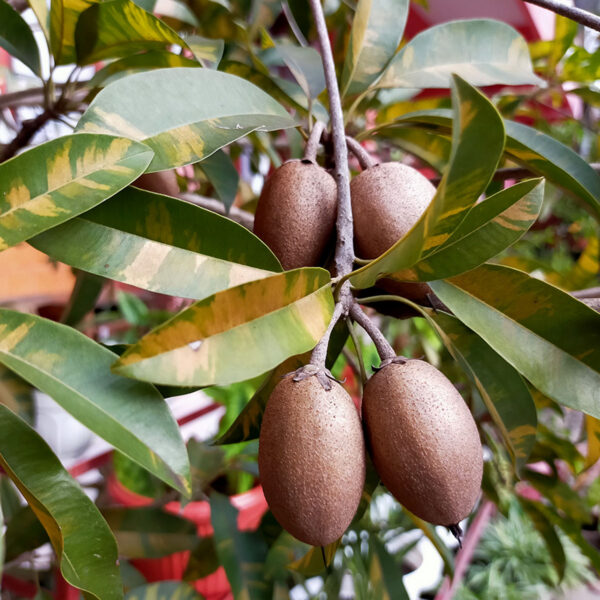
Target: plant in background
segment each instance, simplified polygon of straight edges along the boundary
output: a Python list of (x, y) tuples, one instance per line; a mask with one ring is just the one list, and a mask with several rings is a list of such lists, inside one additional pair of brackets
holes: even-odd
[[(2, 477), (2, 505), (12, 507), (17, 486), (30, 508), (6, 511), (7, 574), (12, 577), (23, 553), (50, 539), (61, 578), (99, 600), (161, 593), (194, 595), (189, 586), (147, 586), (126, 560), (191, 551), (184, 578), (195, 581), (223, 566), (236, 599), (281, 596), (307, 575), (329, 572), (324, 589), (340, 590), (339, 556), (344, 531), (360, 522), (381, 479), (415, 513), (403, 512), (442, 552), (449, 577), (454, 561), (428, 521), (445, 525), (460, 536), (459, 522), (472, 510), (479, 489), (506, 514), (511, 496), (544, 539), (559, 581), (567, 570), (562, 530), (600, 572), (600, 553), (580, 532), (593, 521), (589, 469), (599, 460), (600, 374), (598, 290), (585, 290), (598, 275), (598, 239), (567, 247), (568, 273), (528, 230), (541, 227), (545, 186), (551, 190), (546, 212), (575, 198), (591, 216), (570, 233), (592, 232), (600, 215), (600, 177), (586, 159), (535, 126), (541, 99), (549, 91), (564, 99), (563, 81), (577, 81), (581, 97), (594, 98), (589, 55), (575, 45), (576, 25), (560, 19), (554, 42), (534, 47), (536, 76), (525, 40), (508, 25), (483, 18), (434, 26), (402, 44), (409, 0), (360, 0), (354, 8), (342, 3), (326, 16), (318, 0), (310, 0), (310, 19), (302, 3), (180, 2), (141, 6), (129, 0), (30, 4), (47, 41), (51, 72), (43, 71), (34, 35), (16, 10), (0, 0), (0, 43), (41, 78), (38, 116), (24, 123), (0, 154), (0, 251), (23, 242), (78, 270), (78, 282), (60, 322), (0, 307), (0, 363), (47, 394), (120, 453), (122, 477), (136, 464), (154, 477), (155, 506), (135, 512), (92, 503), (39, 436), (15, 411), (15, 395), (0, 404), (0, 463), (11, 485)], [(129, 295), (118, 295), (119, 311), (134, 325), (119, 347), (105, 346), (78, 330), (107, 280), (183, 300), (180, 311), (157, 312)], [(216, 447), (184, 442), (163, 398), (204, 387), (228, 406)], [(366, 531), (370, 541), (347, 533), (367, 562), (351, 561), (357, 594), (407, 597), (384, 531)], [(236, 509), (218, 491), (249, 485), (231, 470), (257, 472), (249, 459), (259, 437), (259, 472), (271, 509), (255, 532), (238, 530)], [(199, 538), (190, 522), (160, 510), (175, 492), (187, 500), (209, 496), (213, 535)], [(233, 207), (241, 176), (267, 156), (274, 168), (256, 207), (256, 234), (251, 231), (253, 203)], [(585, 414), (587, 453), (546, 424), (549, 410), (563, 415), (571, 409)], [(366, 446), (355, 404), (334, 377), (347, 362), (365, 391)], [(27, 148), (47, 122), (73, 119), (74, 132)], [(357, 326), (372, 340), (380, 362), (369, 379)], [(476, 88), (497, 84), (531, 86), (519, 96), (509, 89), (490, 98)], [(386, 325), (375, 312), (419, 319), (415, 325)], [(420, 99), (414, 89), (450, 89), (450, 98)], [(439, 173), (435, 189), (414, 167), (423, 162)], [(218, 201), (188, 191), (172, 196), (186, 182), (213, 192)], [(568, 16), (597, 28), (593, 15), (571, 9)], [(54, 79), (60, 65), (76, 65), (62, 86)], [(84, 66), (103, 63), (91, 79), (81, 78)], [(311, 548), (284, 532), (273, 516), (301, 540), (321, 545)], [(417, 361), (421, 345), (436, 367)], [(442, 371), (460, 380), (462, 399)], [(351, 182), (351, 153), (362, 170)], [(493, 452), (484, 466), (480, 438)], [(22, 97), (8, 94), (0, 103), (7, 107)], [(402, 345), (383, 334), (401, 330)], [(458, 449), (451, 465), (446, 462), (448, 448)], [(517, 244), (531, 244), (530, 252), (516, 252)]]

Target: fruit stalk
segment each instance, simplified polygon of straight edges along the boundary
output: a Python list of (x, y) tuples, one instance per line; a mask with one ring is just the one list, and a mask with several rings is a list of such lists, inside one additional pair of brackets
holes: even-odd
[(309, 160), (312, 162), (316, 162), (317, 153), (320, 142), (321, 137), (323, 132), (325, 128), (325, 124), (321, 121), (317, 121), (314, 125), (308, 140), (306, 144), (303, 160)]
[(367, 169), (374, 166), (374, 162), (366, 150), (362, 147), (360, 143), (350, 136), (346, 136), (346, 142), (349, 150), (354, 154), (363, 170)]
[(365, 314), (357, 303), (353, 303), (350, 309), (350, 317), (364, 329), (372, 340), (382, 361), (390, 360), (395, 358), (396, 354), (393, 348), (382, 333), (366, 314)]

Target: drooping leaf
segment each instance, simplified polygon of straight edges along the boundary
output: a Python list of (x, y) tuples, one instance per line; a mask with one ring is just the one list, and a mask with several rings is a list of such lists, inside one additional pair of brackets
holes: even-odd
[(325, 77), (321, 59), (319, 54), (314, 48), (294, 46), (286, 44), (278, 44), (277, 49), (279, 54), (308, 98), (315, 99), (325, 88)]
[(178, 199), (130, 187), (99, 207), (83, 215), (30, 240), (33, 246), (60, 261), (88, 272), (157, 292), (196, 299), (203, 298), (216, 292), (242, 283), (270, 276), (273, 271), (282, 271), (278, 261), (264, 243), (240, 225), (215, 213)]
[(50, 13), (50, 46), (56, 65), (63, 65), (75, 63), (77, 58), (75, 47), (75, 33), (76, 25), (81, 14), (96, 1), (94, 0), (51, 0)]
[(187, 45), (191, 50), (195, 58), (202, 64), (215, 69), (218, 67), (224, 52), (224, 40), (207, 38), (194, 34), (192, 35), (183, 35), (182, 37), (185, 41)]
[(401, 40), (408, 15), (409, 4), (408, 0), (359, 0), (353, 20), (350, 38), (343, 69), (340, 87), (343, 96), (361, 93), (367, 89), (379, 76), (395, 53)]
[(600, 420), (589, 415), (585, 415), (587, 442), (587, 450), (585, 464), (585, 468), (590, 467), (596, 463), (600, 458)]
[(46, 393), (88, 428), (155, 475), (184, 494), (189, 494), (189, 466), (185, 449), (176, 423), (159, 393), (151, 386), (116, 376), (110, 372), (110, 365), (116, 360), (117, 356), (91, 339), (69, 327), (39, 317), (0, 308), (0, 362)]
[(392, 274), (390, 278), (402, 281), (428, 281), (450, 277), (472, 269), (492, 258), (510, 246), (524, 235), (537, 219), (542, 207), (544, 184), (538, 179), (524, 181), (493, 195), (484, 201), (473, 206), (463, 221), (446, 242), (411, 268)]
[(214, 531), (214, 538), (216, 549), (219, 559), (225, 570), (234, 598), (253, 600), (270, 599), (268, 584), (263, 574), (267, 548), (265, 542), (257, 532), (240, 532), (237, 525), (237, 511), (231, 504), (228, 498), (222, 494), (212, 493), (210, 497), (211, 519)]
[(377, 87), (438, 88), (450, 88), (451, 74), (457, 74), (472, 85), (481, 86), (500, 84), (514, 85), (531, 84), (539, 85), (542, 81), (533, 72), (527, 44), (523, 37), (512, 27), (499, 21), (486, 19), (473, 19), (447, 22), (427, 29), (416, 36), (393, 58), (381, 79), (377, 83)]
[(431, 282), (431, 287), (441, 300), (462, 322), (479, 335), (499, 354), (543, 393), (562, 404), (600, 418), (600, 346), (598, 342), (600, 314), (566, 293), (521, 271), (498, 265), (486, 264), (460, 276), (444, 281)]
[(11, 562), (25, 552), (31, 552), (49, 541), (48, 535), (42, 524), (30, 506), (26, 505), (21, 507), (17, 513), (8, 521), (5, 534), (6, 551), (5, 558), (6, 562)]
[(328, 325), (333, 309), (333, 299), (327, 271), (316, 268), (306, 268), (287, 272), (225, 290), (194, 304), (145, 336), (125, 352), (113, 367), (114, 372), (127, 376), (165, 384), (199, 386), (224, 385), (249, 379), (268, 371), (289, 357), (309, 350), (314, 347)]
[(200, 67), (201, 65), (195, 61), (187, 58), (183, 56), (162, 50), (150, 50), (150, 51), (125, 57), (111, 62), (96, 73), (89, 83), (90, 87), (105, 86), (118, 79), (137, 72), (163, 68), (184, 67)]
[(11, 371), (0, 364), (0, 403), (6, 406), (26, 422), (31, 425), (34, 421), (35, 411), (33, 400), (33, 388), (23, 379)]
[[(455, 118), (459, 126), (454, 129), (451, 160), (433, 199), (419, 220), (405, 236), (380, 257), (354, 273), (350, 280), (355, 287), (364, 288), (372, 286), (379, 277), (405, 269), (431, 254), (449, 239), (488, 184), (495, 170), (504, 147), (504, 130), (501, 117), (489, 100), (478, 91), (459, 78), (455, 76), (452, 90)], [(479, 142), (483, 137), (486, 141), (485, 146)]]
[(373, 545), (374, 552), (372, 557), (371, 568), (371, 579), (375, 585), (383, 585), (382, 595), (378, 597), (384, 600), (409, 600), (409, 596), (403, 582), (403, 573), (394, 559), (387, 550), (385, 544), (380, 541), (378, 537), (375, 535), (370, 538), (369, 543)]
[(172, 18), (195, 27), (199, 27), (199, 22), (195, 15), (186, 4), (177, 0), (135, 0), (136, 4), (145, 10), (150, 13), (156, 13), (162, 16)]
[(102, 514), (115, 536), (120, 554), (129, 558), (156, 558), (183, 551), (192, 549), (197, 541), (196, 524), (182, 517), (167, 513), (161, 509), (153, 507), (129, 508), (114, 507), (102, 509)]
[(237, 171), (229, 156), (224, 152), (219, 150), (201, 162), (200, 167), (215, 189), (218, 197), (225, 206), (228, 211), (235, 200), (239, 183), (239, 176)]
[(4, 48), (9, 54), (18, 59), (31, 69), (36, 75), (41, 76), (41, 70), (39, 52), (38, 47), (31, 29), (17, 11), (4, 0), (0, 0), (0, 48)]
[(61, 317), (61, 322), (67, 325), (76, 326), (84, 317), (88, 313), (93, 310), (99, 297), (105, 282), (105, 279), (83, 271), (77, 271), (76, 280), (72, 293)]
[(480, 337), (468, 329), (457, 319), (441, 312), (427, 310), (428, 318), (451, 354), (476, 386), (491, 416), (501, 433), (518, 473), (525, 465), (535, 442), (537, 422), (536, 408), (527, 386), (517, 371), (505, 361)]
[(123, 598), (122, 587), (117, 566), (117, 546), (110, 530), (96, 507), (79, 486), (67, 473), (51, 450), (38, 434), (4, 406), (0, 406), (0, 463), (24, 496), (47, 532), (59, 560), (63, 576), (72, 585), (86, 591), (92, 597), (102, 600), (118, 600)]
[(174, 581), (161, 581), (163, 582), (153, 583), (138, 587), (132, 590), (126, 594), (125, 600), (202, 600), (203, 598), (190, 584)]
[[(166, 49), (171, 45), (186, 46), (176, 32), (159, 19), (140, 7), (131, 0), (108, 0), (100, 3), (94, 3), (82, 13), (77, 22), (75, 30), (75, 38), (77, 61), (80, 65), (91, 64), (105, 59), (122, 57), (142, 50), (155, 49)], [(141, 98), (136, 98), (133, 103), (137, 105)]]
[(50, 11), (46, 0), (28, 0), (28, 3), (35, 15), (46, 40), (49, 44), (50, 38)]
[(181, 67), (157, 70), (134, 74), (114, 82), (98, 94), (80, 120), (77, 130), (81, 132), (117, 132), (145, 143), (156, 152), (148, 171), (158, 171), (199, 161), (226, 145), (255, 130), (273, 130), (292, 127), (296, 124), (285, 109), (264, 92), (250, 83), (232, 75), (207, 69), (185, 68)]
[(129, 184), (145, 170), (154, 154), (148, 147), (131, 140), (104, 135), (87, 134), (66, 136), (49, 141), (19, 155), (0, 165), (0, 251), (68, 220), (105, 200)]

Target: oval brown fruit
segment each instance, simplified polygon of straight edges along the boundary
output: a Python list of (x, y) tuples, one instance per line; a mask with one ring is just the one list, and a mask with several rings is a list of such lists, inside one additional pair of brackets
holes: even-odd
[(424, 361), (410, 359), (404, 364), (392, 363), (382, 368), (366, 384), (363, 397), (363, 417), (373, 462), (382, 481), (398, 501), (417, 516), (431, 523), (447, 526), (456, 525), (470, 513), (479, 495), (483, 469), (482, 448), (477, 427), (462, 397), (447, 378), (438, 370)]
[(324, 169), (308, 159), (289, 161), (277, 169), (266, 181), (258, 202), (255, 216), (254, 233), (269, 246), (286, 270), (307, 266), (318, 266), (332, 237), (337, 213), (337, 188), (334, 178)]
[(336, 540), (344, 533), (354, 517), (361, 497), (365, 479), (365, 448), (361, 423), (352, 399), (342, 386), (332, 381), (331, 391), (325, 391), (315, 376), (295, 383), (290, 374), (276, 386), (269, 399), (262, 421), (259, 445), (259, 474), (266, 499), (277, 521), (296, 538), (311, 545), (324, 546)]
[[(365, 259), (374, 259), (385, 252), (411, 229), (425, 210), (434, 196), (436, 189), (425, 176), (415, 169), (397, 162), (377, 164), (365, 170), (351, 180), (351, 193), (357, 255)], [(393, 295), (399, 295), (424, 304), (431, 289), (426, 283), (406, 283), (385, 279), (378, 282), (378, 285)]]

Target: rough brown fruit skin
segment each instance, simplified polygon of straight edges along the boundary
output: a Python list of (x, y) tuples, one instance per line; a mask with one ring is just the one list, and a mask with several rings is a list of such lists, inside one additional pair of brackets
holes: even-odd
[(324, 546), (338, 539), (346, 530), (355, 515), (361, 496), (365, 479), (365, 449), (362, 428), (358, 414), (350, 395), (338, 384), (333, 381), (331, 391), (324, 391), (315, 376), (295, 383), (290, 375), (283, 379), (272, 392), (263, 417), (259, 443), (259, 473), (265, 496), (274, 515), (280, 524), (297, 539), (316, 546)]
[(176, 176), (175, 171), (171, 170), (172, 171), (166, 171), (151, 173), (145, 173), (133, 182), (133, 186), (153, 192), (174, 196), (179, 195), (179, 188)]
[(482, 448), (476, 425), (464, 401), (452, 384), (442, 373), (428, 363), (418, 360), (410, 360), (403, 364), (393, 363), (380, 369), (366, 384), (363, 397), (363, 417), (374, 465), (384, 484), (400, 503), (419, 517), (431, 523), (447, 526), (457, 524), (470, 513), (479, 495), (483, 469)]
[[(435, 194), (436, 188), (416, 169), (397, 162), (377, 164), (367, 169), (352, 179), (351, 186), (352, 209), (354, 220), (356, 252), (359, 257), (371, 260), (381, 255), (409, 231), (425, 210)], [(421, 303), (427, 303), (427, 294), (431, 293), (431, 289), (426, 283), (407, 283), (384, 279), (377, 284), (393, 295), (399, 295)]]
[(309, 160), (292, 160), (282, 165), (267, 179), (259, 199), (255, 216), (254, 233), (269, 246), (286, 270), (307, 266), (318, 266), (334, 230), (337, 211), (337, 187), (334, 179), (326, 170)]

